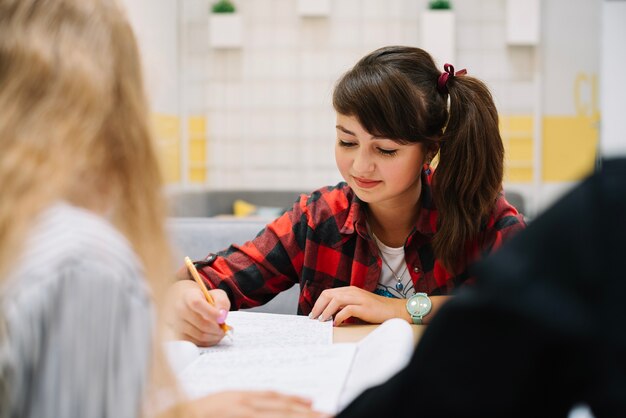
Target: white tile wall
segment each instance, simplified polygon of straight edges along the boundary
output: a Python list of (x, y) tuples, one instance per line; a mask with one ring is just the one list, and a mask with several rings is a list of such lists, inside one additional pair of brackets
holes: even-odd
[(363, 18), (368, 21), (378, 21), (385, 20), (389, 18), (387, 5), (387, 1), (371, 0), (361, 0), (359, 7), (361, 13)]
[(505, 47), (505, 26), (503, 21), (484, 21), (480, 27), (480, 45), (481, 49), (496, 49), (502, 51)]
[(484, 20), (483, 11), (483, 0), (458, 0), (453, 2), (454, 11), (455, 10), (459, 20), (464, 20), (468, 21), (479, 22)]
[(535, 84), (531, 81), (510, 81), (510, 95), (508, 98), (508, 106), (516, 113), (525, 113), (524, 110), (532, 108), (535, 97)]
[(348, 19), (338, 20), (335, 24), (331, 26), (330, 33), (330, 41), (334, 48), (354, 48), (360, 46), (360, 43), (363, 38), (363, 32), (369, 30), (369, 26), (361, 24), (357, 15), (357, 19)]
[[(334, 165), (335, 118), (331, 102), (333, 84), (363, 55), (378, 47), (390, 44), (420, 45), (419, 15), (426, 9), (428, 0), (331, 0), (331, 15), (323, 18), (298, 17), (295, 0), (233, 0), (244, 20), (244, 43), (242, 49), (213, 51), (207, 43), (210, 0), (179, 0), (183, 2), (183, 71), (185, 110), (207, 115), (208, 136), (210, 153), (208, 188), (299, 188), (313, 189), (339, 181), (340, 177)], [(532, 114), (532, 51), (524, 48), (510, 49), (504, 45), (505, 0), (457, 0), (452, 2), (456, 14), (457, 68), (466, 67), (470, 73), (492, 84), (498, 105), (525, 113)]]
[[(505, 1), (499, 0), (481, 0), (481, 14), (480, 18), (484, 21), (490, 21), (502, 23), (505, 19)], [(459, 1), (463, 2), (464, 0)]]

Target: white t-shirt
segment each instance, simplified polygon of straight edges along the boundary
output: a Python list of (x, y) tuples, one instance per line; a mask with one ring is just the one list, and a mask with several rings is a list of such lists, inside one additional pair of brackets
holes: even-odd
[[(370, 232), (380, 252), (380, 256), (383, 258), (381, 274), (377, 287), (374, 293), (388, 297), (402, 298), (407, 299), (415, 294), (414, 286), (406, 264), (404, 246), (395, 248), (386, 246), (374, 234)], [(398, 290), (397, 285), (398, 281), (396, 275), (401, 278), (402, 289)]]

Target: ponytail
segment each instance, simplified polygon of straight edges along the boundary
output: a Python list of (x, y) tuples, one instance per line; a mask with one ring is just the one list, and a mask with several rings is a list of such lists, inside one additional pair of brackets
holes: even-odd
[(439, 163), (433, 177), (433, 196), (440, 215), (438, 229), (433, 241), (434, 252), (442, 262), (445, 268), (452, 272), (457, 271), (469, 255), (467, 245), (468, 241), (475, 238), (487, 218), (502, 187), (504, 150), (499, 131), (497, 111), (491, 95), (484, 83), (475, 78), (466, 76), (454, 77), (454, 69), (448, 71), (449, 77), (444, 77), (443, 86), (439, 78), (439, 90), (449, 94), (450, 101), (449, 120), (441, 138)]

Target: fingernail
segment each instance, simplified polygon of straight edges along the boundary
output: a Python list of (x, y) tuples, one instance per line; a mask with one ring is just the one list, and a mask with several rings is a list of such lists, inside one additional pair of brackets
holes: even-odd
[(324, 322), (325, 320), (323, 316), (321, 314), (318, 318), (318, 319), (320, 322)]
[(229, 312), (224, 309), (220, 309), (219, 311), (219, 315), (217, 319), (217, 323), (220, 324), (224, 324), (227, 316)]

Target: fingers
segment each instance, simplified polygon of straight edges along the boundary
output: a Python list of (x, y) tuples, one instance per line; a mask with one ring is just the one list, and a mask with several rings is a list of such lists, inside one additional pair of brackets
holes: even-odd
[(391, 298), (387, 298), (353, 286), (345, 287), (324, 290), (320, 295), (313, 308), (310, 317), (318, 319), (322, 321), (329, 320), (334, 316), (334, 325), (338, 325), (342, 323), (350, 317), (356, 318), (369, 323), (381, 323), (388, 319), (396, 317), (403, 317), (405, 310), (404, 305), (406, 301), (402, 299)]
[(292, 395), (286, 395), (270, 391), (263, 392), (253, 392), (246, 398), (245, 402), (255, 417), (266, 418), (284, 418), (297, 417), (312, 418), (325, 417), (326, 415), (312, 410), (312, 402), (308, 399)]
[(314, 411), (311, 406), (311, 401), (297, 396), (281, 394), (273, 391), (226, 391), (207, 396), (190, 402), (190, 406), (194, 407), (199, 416), (214, 418), (318, 418), (330, 417), (329, 415)]
[[(219, 342), (224, 336), (224, 332), (220, 327), (218, 322), (220, 317), (223, 323), (225, 311), (209, 304), (202, 292), (195, 282), (187, 280), (176, 282), (173, 286), (172, 284), (171, 298), (173, 305), (170, 323), (180, 335), (181, 337), (201, 346), (213, 345)], [(225, 292), (221, 291), (216, 293), (223, 305), (222, 295), (218, 294)]]
[(282, 410), (287, 411), (305, 411), (310, 410), (312, 403), (310, 400), (292, 395), (285, 395), (270, 391), (262, 391), (260, 392), (253, 392), (245, 399), (245, 403), (259, 412), (276, 411)]
[(183, 301), (187, 306), (187, 308), (197, 316), (201, 320), (209, 322), (212, 320), (216, 320), (220, 313), (218, 308), (210, 304), (206, 299), (200, 289), (190, 289), (190, 291), (183, 296)]
[(352, 291), (352, 286), (348, 287), (343, 287), (323, 290), (313, 307), (309, 317), (313, 319), (318, 319), (322, 321), (330, 319), (338, 309), (342, 307), (339, 297), (343, 300), (345, 295)]
[(344, 307), (347, 303), (346, 299), (344, 295), (340, 294), (332, 298), (318, 318), (321, 321), (326, 321), (332, 319), (333, 315), (334, 315)]
[(316, 302), (309, 316), (314, 319), (318, 319), (321, 321), (329, 320), (334, 315), (348, 305), (357, 304), (361, 303), (359, 295), (361, 295), (363, 291), (360, 289), (353, 286), (345, 287), (324, 290)]
[(209, 291), (214, 300), (216, 308), (226, 310), (224, 311), (229, 311), (231, 306), (230, 301), (225, 291), (221, 289), (215, 289)]
[(224, 332), (221, 328), (217, 328), (209, 332), (205, 332), (190, 323), (186, 321), (181, 321), (177, 327), (177, 331), (181, 339), (190, 341), (199, 346), (211, 346), (217, 344), (224, 336)]
[(335, 315), (333, 325), (338, 326), (351, 317), (359, 317), (358, 312), (358, 307), (355, 305), (349, 305), (341, 310)]
[(192, 342), (197, 345), (206, 346), (213, 345), (220, 341), (225, 335), (220, 326), (224, 321), (227, 311), (214, 307), (208, 303), (201, 292), (190, 292), (182, 302), (187, 306), (182, 311), (180, 324), (185, 331), (185, 336), (190, 337)]
[(334, 289), (327, 289), (322, 292), (315, 303), (309, 315), (310, 319), (318, 319), (320, 314), (323, 312), (332, 298), (330, 295), (330, 291)]

